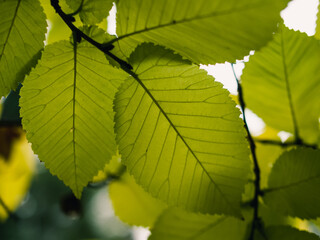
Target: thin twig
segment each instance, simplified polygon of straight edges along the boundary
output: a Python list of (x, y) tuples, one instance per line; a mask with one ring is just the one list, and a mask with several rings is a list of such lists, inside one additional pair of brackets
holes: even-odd
[(66, 14), (69, 16), (74, 16), (81, 12), (83, 7), (84, 0), (81, 0), (81, 2), (79, 6), (76, 11), (75, 11), (72, 13)]
[(253, 218), (252, 225), (249, 237), (249, 240), (253, 240), (254, 239), (254, 235), (255, 229), (259, 229), (260, 220), (258, 215), (259, 205), (259, 196), (261, 192), (260, 185), (260, 170), (255, 151), (256, 147), (253, 139), (249, 130), (248, 125), (246, 120), (245, 109), (245, 104), (241, 85), (235, 73), (235, 71), (232, 63), (231, 66), (237, 83), (238, 91), (238, 97), (240, 105), (240, 106), (243, 116), (244, 125), (247, 132), (249, 142), (252, 156), (254, 165), (254, 169), (255, 179), (254, 184), (255, 186), (254, 197), (252, 201), (252, 205), (254, 209), (253, 212)]
[(116, 61), (120, 64), (121, 68), (127, 72), (132, 69), (132, 66), (126, 62), (116, 56), (109, 51), (114, 47), (111, 45), (107, 45), (96, 42), (96, 41), (84, 33), (76, 27), (73, 23), (76, 20), (71, 16), (70, 16), (63, 12), (59, 4), (59, 0), (51, 0), (51, 4), (53, 8), (54, 8), (56, 12), (73, 32), (76, 32), (77, 36), (78, 37), (79, 37), (78, 41), (80, 41), (82, 37), (84, 39), (97, 48)]

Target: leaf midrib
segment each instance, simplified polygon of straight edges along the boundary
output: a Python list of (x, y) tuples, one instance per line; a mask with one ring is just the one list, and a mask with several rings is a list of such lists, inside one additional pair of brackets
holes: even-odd
[(226, 219), (226, 217), (221, 217), (221, 218), (213, 222), (197, 231), (196, 233), (190, 236), (187, 240), (194, 240), (195, 238), (205, 234), (206, 233), (210, 230), (214, 228), (225, 221)]
[(315, 179), (320, 178), (320, 174), (318, 175), (317, 175), (304, 179), (300, 180), (296, 182), (291, 183), (286, 185), (281, 186), (272, 188), (267, 188), (265, 191), (265, 193), (273, 192), (275, 191), (282, 190), (287, 188), (296, 187), (298, 185), (311, 181)]
[(17, 14), (21, 1), (22, 0), (18, 0), (18, 1), (15, 11), (11, 24), (9, 28), (9, 29), (6, 39), (4, 43), (4, 45), (0, 55), (0, 62), (1, 60), (3, 55), (9, 39), (10, 35), (14, 25), (15, 19), (16, 21)]
[(291, 90), (290, 86), (288, 73), (287, 69), (286, 56), (284, 47), (283, 30), (279, 30), (281, 31), (280, 39), (281, 37), (281, 55), (283, 67), (285, 84), (286, 88), (287, 96), (289, 104), (289, 107), (291, 115), (293, 127), (293, 129), (296, 140), (300, 138), (299, 136), (298, 125), (296, 116), (293, 104), (293, 102), (291, 94)]
[(165, 24), (161, 24), (153, 27), (147, 28), (146, 28), (133, 32), (122, 35), (108, 42), (107, 44), (111, 44), (125, 38), (142, 33), (150, 31), (171, 26), (185, 23), (203, 19), (220, 16), (236, 13), (253, 9), (259, 7), (260, 4), (256, 3), (251, 5), (246, 5), (240, 8), (234, 8), (234, 9), (217, 12), (214, 12), (204, 15), (197, 16), (190, 18), (183, 19), (179, 21), (173, 20), (170, 22)]
[(75, 110), (76, 100), (75, 102), (76, 96), (76, 89), (77, 71), (77, 41), (75, 35), (73, 38), (73, 43), (74, 61), (74, 74), (73, 93), (73, 101), (72, 99), (73, 105), (73, 121), (72, 119), (73, 123), (72, 129), (73, 137), (73, 159), (75, 175), (75, 185), (77, 194), (79, 194), (79, 190), (77, 180), (77, 172), (76, 159), (76, 155), (75, 136), (75, 114)]
[(153, 96), (146, 86), (143, 83), (136, 73), (135, 72), (132, 76), (146, 92), (151, 99), (156, 105), (160, 111), (167, 120), (178, 136), (187, 148), (188, 149), (204, 171), (211, 181), (216, 187), (219, 192), (226, 202), (231, 208), (236, 214), (238, 212), (225, 196), (220, 188), (210, 175), (201, 162), (195, 154), (194, 152), (185, 140), (173, 123), (170, 119), (169, 117), (163, 109), (158, 102)]

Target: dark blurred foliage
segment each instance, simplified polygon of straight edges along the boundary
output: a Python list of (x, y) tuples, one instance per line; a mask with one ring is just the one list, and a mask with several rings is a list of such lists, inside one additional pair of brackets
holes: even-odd
[[(30, 191), (21, 205), (13, 215), (8, 218), (4, 223), (0, 224), (0, 239), (3, 240), (61, 240), (86, 239), (101, 239), (124, 240), (128, 240), (132, 239), (130, 235), (130, 229), (118, 221), (115, 217), (111, 217), (105, 221), (106, 226), (111, 221), (116, 221), (114, 225), (116, 229), (118, 223), (120, 228), (115, 230), (122, 236), (110, 236), (99, 229), (99, 227), (94, 225), (96, 221), (102, 219), (96, 219), (92, 211), (92, 202), (98, 191), (103, 191), (107, 197), (107, 189), (86, 189), (81, 200), (75, 199), (70, 189), (65, 186), (62, 182), (48, 172), (41, 163), (39, 169), (33, 180)], [(100, 227), (104, 222), (100, 222)], [(114, 232), (110, 235), (116, 235)], [(105, 204), (108, 205), (107, 199)]]

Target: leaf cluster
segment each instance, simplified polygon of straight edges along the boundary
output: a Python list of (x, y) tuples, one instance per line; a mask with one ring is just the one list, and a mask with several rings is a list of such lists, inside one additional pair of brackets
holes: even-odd
[[(80, 199), (84, 188), (102, 180), (107, 182), (116, 213), (122, 220), (130, 224), (152, 227), (151, 239), (298, 239), (319, 239), (315, 234), (298, 230), (293, 217), (309, 221), (320, 216), (320, 154), (319, 147), (320, 87), (320, 55), (319, 30), (314, 37), (289, 29), (281, 22), (280, 13), (290, 0), (228, 0), (171, 0), (122, 0), (114, 2), (110, 0), (51, 0), (51, 5), (37, 0), (0, 0), (0, 80), (0, 95), (5, 96), (22, 84), (19, 103), (22, 125), (34, 152), (50, 171), (70, 187), (76, 197)], [(240, 107), (244, 116), (240, 118), (241, 112), (227, 90), (205, 71), (199, 68), (199, 64), (233, 63), (249, 54), (252, 50), (256, 51), (249, 59), (238, 83)], [(266, 122), (267, 129), (263, 136), (253, 138), (248, 128), (244, 110), (247, 106)], [(106, 33), (106, 18), (114, 3), (117, 9), (116, 37)], [(60, 25), (71, 30), (68, 34), (61, 34), (61, 40), (49, 33), (44, 45), (47, 23), (58, 16), (59, 21), (53, 23), (52, 32)], [(272, 132), (288, 131), (292, 137), (283, 143)], [(271, 212), (277, 212), (280, 216), (271, 220)], [(0, 120), (4, 123), (5, 113)]]

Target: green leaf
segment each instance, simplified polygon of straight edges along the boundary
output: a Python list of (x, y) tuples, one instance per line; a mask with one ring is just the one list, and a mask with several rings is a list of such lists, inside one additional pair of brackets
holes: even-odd
[(256, 153), (259, 164), (260, 170), (261, 170), (260, 183), (261, 188), (265, 188), (267, 187), (267, 183), (270, 172), (274, 163), (278, 158), (284, 150), (283, 147), (276, 145), (270, 145), (266, 144), (256, 143)]
[(287, 226), (273, 226), (265, 229), (266, 238), (261, 237), (256, 239), (259, 240), (266, 240), (264, 239), (271, 240), (319, 240), (320, 238), (316, 235), (305, 231), (301, 231), (297, 229)]
[(189, 239), (196, 240), (206, 240), (210, 239), (219, 240), (239, 240), (244, 239), (246, 231), (247, 224), (246, 222), (232, 217), (203, 215), (199, 214), (189, 213), (176, 209), (168, 209), (160, 216), (151, 232), (152, 234), (149, 240), (185, 240)]
[(303, 148), (304, 149), (297, 149), (286, 152), (281, 155), (274, 165), (270, 174), (268, 184), (268, 188), (265, 193), (264, 198), (265, 203), (271, 208), (286, 215), (308, 219), (315, 218), (320, 216), (320, 195), (319, 191), (320, 187), (320, 151), (316, 150)]
[(45, 162), (47, 168), (73, 190), (74, 194), (79, 198), (83, 188), (97, 173), (106, 163), (116, 151), (116, 144), (114, 139), (112, 101), (118, 86), (127, 75), (109, 65), (103, 53), (95, 48), (80, 44), (77, 48), (65, 40), (46, 47), (41, 60), (37, 66), (26, 79), (21, 91), (21, 97), (20, 102), (23, 127), (27, 132), (27, 138), (32, 144), (34, 152), (39, 155), (40, 160)]
[(11, 89), (15, 90), (19, 82), (22, 82), (25, 76), (36, 63), (40, 55), (40, 51), (43, 49), (47, 24), (46, 23), (46, 17), (38, 0), (12, 0), (10, 1), (0, 0), (0, 17), (1, 15), (0, 25), (0, 97), (8, 94)]
[[(183, 56), (190, 59), (196, 63), (210, 64), (227, 61), (233, 62), (237, 59), (242, 59), (244, 55), (248, 55), (250, 50), (257, 49), (263, 46), (272, 38), (272, 34), (276, 29), (276, 24), (280, 19), (279, 13), (286, 5), (290, 1), (286, 0), (271, 0), (267, 1), (261, 0), (241, 0), (243, 1), (233, 0), (226, 1), (220, 0), (202, 0), (198, 1), (190, 0), (173, 0), (169, 1), (165, 0), (121, 0), (117, 6), (117, 34), (121, 40), (120, 43), (127, 49), (127, 39), (129, 39), (129, 44), (136, 40), (136, 43), (145, 41), (157, 43), (168, 47), (176, 51)], [(131, 49), (132, 52), (135, 45)]]
[[(274, 40), (250, 58), (243, 72), (242, 79), (243, 83), (244, 97), (247, 106), (257, 114), (269, 125), (275, 128), (299, 135), (305, 142), (314, 143), (318, 140), (319, 132), (320, 98), (319, 99), (320, 83), (320, 45), (318, 40), (308, 36), (304, 33), (294, 31), (282, 26), (278, 33), (274, 36)], [(295, 131), (296, 127), (297, 133)]]
[(126, 80), (116, 95), (115, 101), (117, 142), (122, 159), (128, 170), (143, 187), (154, 196), (164, 200), (171, 205), (179, 205), (191, 211), (199, 211), (205, 213), (224, 213), (240, 216), (239, 206), (243, 189), (248, 177), (249, 167), (248, 147), (242, 121), (239, 117), (239, 111), (225, 89), (203, 70), (169, 51), (161, 47), (150, 44), (143, 44), (130, 57), (129, 62), (137, 76)]
[(67, 4), (69, 5), (71, 9), (78, 12), (81, 20), (84, 24), (93, 25), (99, 23), (105, 18), (108, 16), (113, 4), (113, 0), (66, 0)]
[(109, 186), (109, 195), (112, 201), (114, 210), (119, 219), (131, 225), (148, 227), (152, 227), (155, 221), (164, 209), (165, 209), (166, 205), (159, 200), (152, 197), (147, 193), (135, 182), (134, 178), (127, 173), (126, 173), (118, 180), (112, 181)]

